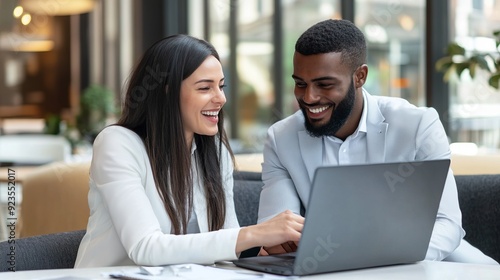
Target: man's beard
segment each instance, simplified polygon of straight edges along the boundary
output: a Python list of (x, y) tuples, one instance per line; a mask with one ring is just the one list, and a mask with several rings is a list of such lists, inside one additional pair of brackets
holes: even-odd
[(353, 83), (353, 79), (351, 77), (351, 84), (344, 99), (335, 107), (329, 121), (325, 124), (321, 126), (314, 126), (310, 121), (307, 116), (307, 108), (303, 106), (302, 102), (299, 102), (300, 106), (305, 118), (305, 126), (309, 134), (314, 137), (330, 136), (334, 136), (337, 132), (346, 122), (354, 106), (355, 98), (355, 91)]

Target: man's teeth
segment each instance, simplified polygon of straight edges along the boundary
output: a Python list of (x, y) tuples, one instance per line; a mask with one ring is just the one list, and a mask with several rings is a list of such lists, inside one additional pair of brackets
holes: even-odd
[(323, 106), (325, 107), (313, 108), (309, 108), (309, 111), (313, 113), (320, 113), (324, 111), (330, 107), (328, 106)]
[(202, 114), (210, 116), (217, 116), (219, 112), (217, 111), (203, 111)]

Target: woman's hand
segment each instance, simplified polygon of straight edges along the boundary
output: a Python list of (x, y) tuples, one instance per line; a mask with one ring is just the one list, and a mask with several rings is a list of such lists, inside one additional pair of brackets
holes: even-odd
[[(295, 214), (289, 210), (286, 210), (268, 221), (255, 225), (242, 228), (239, 233), (236, 248), (236, 252), (237, 254), (249, 248), (261, 246), (269, 247), (280, 246), (285, 243), (289, 245), (290, 241), (294, 245), (300, 240), (302, 228), (303, 230), (304, 219), (302, 216)], [(274, 251), (269, 253), (273, 255)]]

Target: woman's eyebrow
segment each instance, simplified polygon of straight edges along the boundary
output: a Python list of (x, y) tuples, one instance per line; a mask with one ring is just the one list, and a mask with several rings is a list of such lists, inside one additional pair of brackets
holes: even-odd
[[(210, 83), (214, 83), (215, 81), (211, 79), (203, 79), (196, 81), (195, 84), (206, 82)], [(225, 80), (225, 78), (221, 78), (219, 82), (219, 83)]]
[(194, 83), (196, 84), (205, 82), (212, 83), (215, 81), (211, 79), (201, 79), (203, 80), (199, 80)]

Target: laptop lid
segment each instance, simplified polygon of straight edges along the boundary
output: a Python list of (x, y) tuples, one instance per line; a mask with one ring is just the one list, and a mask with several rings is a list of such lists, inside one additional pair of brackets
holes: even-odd
[(313, 180), (303, 232), (291, 271), (281, 270), (261, 258), (270, 258), (266, 256), (249, 258), (239, 260), (234, 264), (253, 269), (280, 274), (305, 275), (344, 270), (416, 262), (424, 259), (429, 243), (451, 160), (441, 160), (338, 166), (324, 166), (317, 169)]

